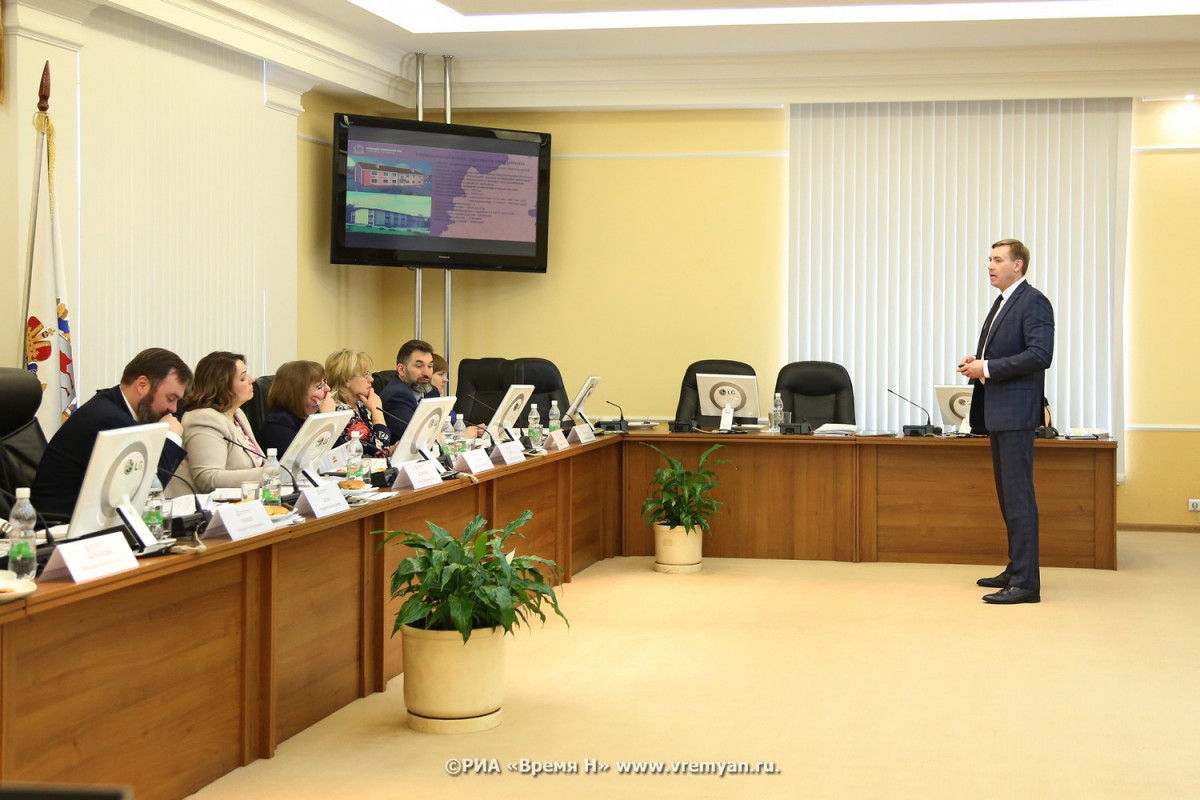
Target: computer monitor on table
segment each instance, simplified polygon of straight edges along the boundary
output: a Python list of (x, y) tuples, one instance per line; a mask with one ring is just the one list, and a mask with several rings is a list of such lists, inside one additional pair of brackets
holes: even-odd
[(969, 425), (970, 410), (973, 391), (973, 387), (969, 385), (935, 385), (935, 391), (943, 423), (943, 428), (948, 434), (953, 431), (961, 431), (964, 423)]
[[(533, 394), (535, 386), (526, 384), (514, 384), (510, 386), (487, 426), (487, 431), (491, 436), (494, 442), (502, 442), (506, 434), (511, 440), (519, 441), (520, 437), (513, 427), (522, 412), (529, 403)], [(544, 413), (539, 408), (539, 414)], [(546, 420), (543, 415), (543, 425)]]
[[(756, 375), (737, 375), (696, 373), (700, 415), (722, 417), (720, 428), (726, 431), (733, 424), (754, 424), (758, 422), (759, 402)], [(728, 418), (724, 416), (727, 407), (732, 414)]]
[(390, 464), (394, 466), (423, 459), (437, 460), (437, 442), (447, 420), (450, 416), (457, 398), (453, 396), (426, 398), (419, 401), (401, 437), (393, 448)]
[(353, 415), (352, 410), (314, 413), (307, 418), (279, 461), (290, 475), (293, 481), (298, 481), (301, 476), (314, 486), (320, 485), (317, 466), (333, 447)]
[(584, 407), (601, 379), (599, 376), (589, 376), (585, 381), (567, 410), (564, 419), (579, 419), (590, 427), (594, 427), (584, 412)]
[(147, 542), (144, 531), (133, 520), (141, 521), (142, 510), (158, 467), (168, 428), (167, 423), (151, 423), (98, 432), (66, 535), (72, 539), (116, 527), (123, 527), (135, 534), (143, 547), (150, 547), (156, 544), (152, 537)]

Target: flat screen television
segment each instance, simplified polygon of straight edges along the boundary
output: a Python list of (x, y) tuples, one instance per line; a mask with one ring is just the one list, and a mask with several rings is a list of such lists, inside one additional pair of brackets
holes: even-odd
[(341, 114), (334, 114), (334, 152), (330, 258), (332, 263), (406, 267), (426, 267), (545, 273), (547, 264), (551, 135), (483, 127)]

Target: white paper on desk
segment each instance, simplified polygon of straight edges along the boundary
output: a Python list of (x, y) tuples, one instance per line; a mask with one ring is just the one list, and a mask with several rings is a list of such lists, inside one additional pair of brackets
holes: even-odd
[(302, 489), (295, 508), (300, 514), (312, 513), (317, 519), (348, 510), (349, 505), (337, 484), (327, 484), (322, 486)]
[(561, 430), (556, 430), (549, 434), (544, 446), (547, 451), (557, 451), (566, 450), (569, 446), (567, 438)]
[(814, 435), (833, 436), (848, 436), (855, 435), (859, 429), (853, 424), (825, 423), (817, 428), (814, 432)]
[(421, 489), (437, 485), (442, 482), (439, 468), (436, 462), (425, 460), (405, 462), (401, 464), (393, 488), (404, 488)]
[(270, 518), (267, 514), (260, 499), (233, 504), (222, 504), (218, 506), (202, 537), (207, 538), (218, 533), (225, 533), (235, 541), (268, 532), (274, 529)]
[(56, 546), (40, 578), (47, 579), (66, 572), (76, 584), (138, 568), (138, 563), (123, 533), (116, 532), (90, 538), (60, 543)]

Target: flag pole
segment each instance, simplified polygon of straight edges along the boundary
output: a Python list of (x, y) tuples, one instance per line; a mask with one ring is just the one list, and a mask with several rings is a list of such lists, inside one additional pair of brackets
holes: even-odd
[(26, 345), (26, 336), (30, 307), (34, 252), (37, 223), (41, 176), (42, 159), (46, 135), (44, 127), (38, 124), (39, 118), (45, 118), (49, 107), (50, 87), (50, 75), (48, 59), (45, 63), (39, 87), (38, 113), (34, 116), (34, 124), (38, 132), (36, 143), (34, 176), (29, 226), (24, 292), (22, 306), (23, 314), (19, 320), (20, 326), (19, 342), (20, 350), (18, 365), (23, 368), (28, 364), (29, 358)]

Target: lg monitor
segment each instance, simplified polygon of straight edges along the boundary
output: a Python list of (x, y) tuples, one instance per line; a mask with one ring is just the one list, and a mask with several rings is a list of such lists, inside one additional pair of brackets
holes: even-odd
[[(98, 432), (66, 535), (72, 539), (114, 527), (125, 527), (134, 531), (133, 517), (139, 521), (166, 439), (167, 423), (151, 423)], [(143, 546), (152, 546), (155, 542), (142, 540)]]
[(487, 426), (487, 431), (495, 442), (501, 442), (505, 433), (512, 440), (519, 440), (519, 436), (512, 427), (530, 401), (535, 389), (535, 385), (513, 384), (508, 389)]
[(973, 387), (969, 385), (934, 385), (944, 430), (948, 433), (956, 430), (961, 431), (964, 424), (969, 425), (970, 410), (973, 391)]
[(721, 417), (720, 429), (727, 430), (734, 424), (754, 424), (758, 422), (759, 402), (756, 375), (725, 375), (696, 373), (700, 415)]
[(424, 458), (437, 461), (437, 442), (445, 424), (449, 418), (456, 400), (455, 396), (424, 398), (418, 403), (402, 435), (393, 449), (390, 463), (394, 466)]
[(333, 447), (339, 437), (352, 418), (353, 412), (349, 410), (315, 413), (308, 417), (279, 461), (295, 482), (302, 474), (314, 487), (320, 484), (317, 473), (317, 465)]
[(585, 381), (567, 410), (564, 419), (574, 419), (578, 418), (590, 427), (594, 427), (584, 412), (584, 407), (593, 392), (601, 380), (599, 376), (589, 376)]

